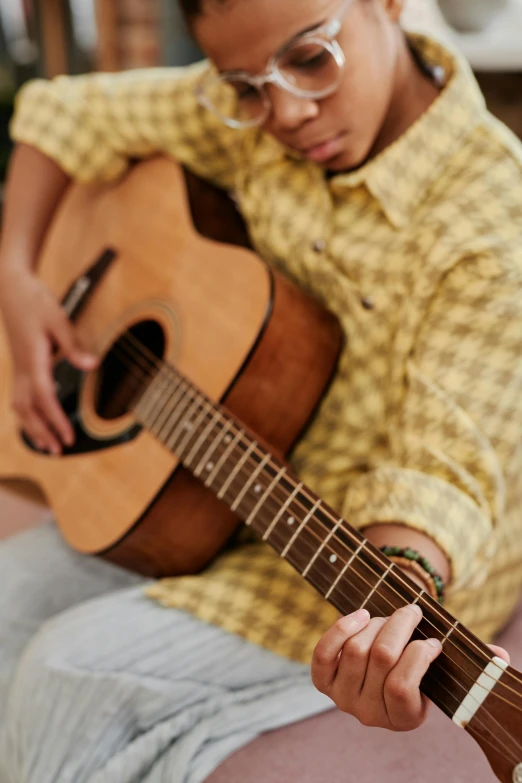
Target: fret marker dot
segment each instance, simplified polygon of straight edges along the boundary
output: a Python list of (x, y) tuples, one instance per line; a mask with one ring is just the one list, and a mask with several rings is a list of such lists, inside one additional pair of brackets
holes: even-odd
[(183, 429), (187, 430), (191, 430), (193, 426), (192, 423), (187, 421), (187, 422), (184, 423), (183, 428)]
[(207, 462), (206, 469), (207, 471), (211, 471), (214, 467), (214, 463), (210, 462), (208, 464)]
[(332, 554), (329, 559), (330, 563), (334, 564), (337, 560), (337, 556), (338, 555)]
[(259, 494), (262, 490), (262, 485), (258, 484), (256, 484), (254, 488), (254, 492), (257, 494)]
[(295, 522), (295, 518), (293, 517), (289, 517), (287, 521), (288, 525), (290, 526), (294, 525)]
[(228, 444), (230, 443), (232, 439), (230, 435), (226, 435), (223, 440), (224, 440), (224, 443)]

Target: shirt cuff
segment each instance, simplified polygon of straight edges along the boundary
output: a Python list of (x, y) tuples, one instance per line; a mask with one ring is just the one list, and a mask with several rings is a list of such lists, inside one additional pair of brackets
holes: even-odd
[(455, 591), (463, 587), (477, 587), (484, 583), (487, 577), (489, 562), (496, 552), (492, 521), (472, 499), (460, 490), (441, 479), (415, 470), (387, 467), (372, 471), (355, 480), (348, 490), (343, 507), (343, 516), (349, 524), (359, 530), (378, 523), (402, 524), (429, 536), (447, 556), (451, 570), (450, 590)]

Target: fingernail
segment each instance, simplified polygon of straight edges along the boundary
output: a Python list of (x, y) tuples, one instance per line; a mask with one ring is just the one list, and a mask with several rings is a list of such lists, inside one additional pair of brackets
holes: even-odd
[(365, 609), (359, 609), (351, 615), (352, 619), (359, 623), (366, 622), (370, 617), (370, 613)]
[(434, 638), (427, 639), (427, 643), (431, 646), (435, 648), (441, 649), (442, 645), (440, 641), (439, 640)]
[(417, 604), (411, 604), (409, 608), (413, 611), (419, 616), (422, 616), (423, 613), (421, 607)]

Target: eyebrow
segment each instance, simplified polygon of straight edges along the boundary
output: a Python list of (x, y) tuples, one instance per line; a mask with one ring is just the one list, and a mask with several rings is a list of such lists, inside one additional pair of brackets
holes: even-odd
[(313, 31), (317, 29), (325, 24), (327, 20), (326, 19), (304, 29), (297, 33), (278, 49), (282, 49), (291, 44), (307, 33)]
[[(308, 32), (312, 32), (327, 23), (327, 19), (324, 19), (304, 29), (297, 33), (289, 39), (279, 47), (276, 53), (282, 50), (291, 45)], [(229, 73), (230, 69), (226, 69), (224, 70), (219, 70), (219, 74)], [(231, 69), (234, 71), (239, 69)]]

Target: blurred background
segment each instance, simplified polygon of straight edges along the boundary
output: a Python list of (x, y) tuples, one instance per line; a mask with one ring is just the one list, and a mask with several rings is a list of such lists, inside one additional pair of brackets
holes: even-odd
[[(118, 70), (164, 64), (173, 65), (184, 64), (199, 58), (200, 54), (188, 38), (177, 10), (177, 0), (0, 0), (0, 184), (3, 180), (9, 151), (8, 121), (12, 111), (14, 94), (25, 80), (38, 76), (52, 77), (61, 73), (80, 73), (92, 70)], [(428, 31), (452, 40), (471, 61), (492, 110), (522, 138), (522, 0), (408, 0), (404, 16), (404, 26)]]

